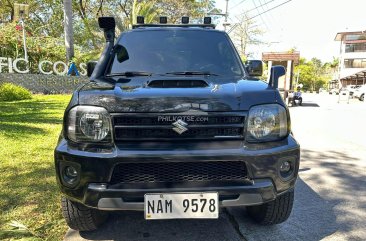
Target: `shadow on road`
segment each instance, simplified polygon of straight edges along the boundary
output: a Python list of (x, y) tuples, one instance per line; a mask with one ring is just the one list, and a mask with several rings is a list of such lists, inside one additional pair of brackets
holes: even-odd
[(295, 201), (293, 211), (289, 219), (285, 223), (275, 226), (259, 226), (253, 223), (247, 214), (245, 210), (234, 208), (228, 209), (238, 224), (240, 231), (248, 241), (255, 240), (300, 240), (315, 241), (327, 238), (339, 240), (365, 240), (365, 223), (364, 225), (365, 212), (366, 206), (362, 199), (365, 200), (366, 194), (366, 173), (361, 170), (357, 163), (362, 161), (360, 159), (339, 151), (321, 151), (323, 152), (302, 149), (302, 161), (300, 170), (300, 174), (303, 178), (299, 177), (297, 181), (295, 192)]
[[(339, 199), (345, 200), (349, 199), (354, 200), (355, 191), (366, 192), (366, 172), (360, 170), (361, 166), (357, 164), (363, 161), (359, 157), (355, 157), (343, 152), (330, 150), (321, 152), (303, 149), (301, 153), (303, 167), (308, 168), (312, 166), (323, 169), (327, 176), (327, 178), (323, 175), (314, 175), (311, 177), (312, 181), (330, 189)], [(328, 184), (329, 179), (333, 179), (337, 181), (331, 188)]]
[(307, 102), (303, 102), (302, 105), (302, 107), (320, 107), (317, 103)]
[(295, 197), (295, 201), (292, 213), (289, 219), (284, 223), (273, 226), (261, 226), (252, 222), (245, 210), (235, 208), (231, 208), (229, 211), (235, 218), (238, 224), (240, 231), (248, 241), (253, 240), (302, 240), (313, 241), (322, 239), (337, 231), (338, 226), (336, 221), (336, 217), (334, 214), (331, 206), (307, 185), (304, 181), (299, 178), (296, 185)]
[(303, 102), (301, 106), (299, 104), (293, 105), (290, 106), (292, 107), (320, 107), (317, 103), (309, 102)]
[[(131, 241), (144, 240), (169, 241), (198, 240), (202, 241), (227, 240), (229, 241), (242, 240), (236, 231), (232, 226), (225, 212), (220, 212), (220, 218), (217, 220), (172, 220), (144, 221), (143, 212), (124, 211), (116, 214), (112, 214), (107, 223), (94, 232), (79, 232), (71, 230), (66, 234), (65, 240), (111, 240), (120, 241), (125, 240)], [(80, 236), (84, 239), (74, 237)]]

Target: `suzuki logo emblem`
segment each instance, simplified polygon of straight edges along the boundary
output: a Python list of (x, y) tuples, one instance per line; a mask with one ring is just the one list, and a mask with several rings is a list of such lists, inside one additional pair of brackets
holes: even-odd
[(182, 120), (180, 119), (175, 122), (171, 124), (174, 126), (173, 130), (179, 134), (181, 134), (187, 131), (189, 129), (185, 127), (189, 125), (188, 124)]

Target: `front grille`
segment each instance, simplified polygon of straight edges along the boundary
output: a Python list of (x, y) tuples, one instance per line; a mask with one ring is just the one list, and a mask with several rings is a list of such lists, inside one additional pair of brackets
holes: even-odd
[[(174, 115), (170, 114), (158, 115), (148, 114), (144, 115), (118, 114), (114, 114), (113, 117), (114, 132), (116, 141), (123, 141), (127, 140), (131, 141), (150, 140), (162, 140), (166, 139), (170, 140), (193, 139), (243, 139), (244, 123), (245, 116), (226, 115), (220, 114), (222, 115)], [(179, 119), (184, 121), (186, 130), (179, 134), (175, 129), (174, 123)]]
[(115, 166), (111, 180), (111, 184), (142, 183), (168, 183), (191, 182), (218, 181), (243, 181), (247, 180), (247, 171), (245, 163), (242, 161), (209, 161), (205, 162), (175, 162), (153, 163), (122, 163)]
[[(130, 115), (115, 115), (113, 119), (115, 125), (132, 125), (130, 126), (139, 125), (169, 125), (176, 120), (173, 115), (164, 115), (167, 119), (172, 121), (159, 121), (158, 115), (150, 116), (144, 116), (136, 115), (138, 116)], [(188, 124), (201, 124), (214, 125), (237, 124), (244, 124), (244, 116), (206, 116), (198, 115), (193, 117), (195, 118), (188, 120), (186, 119), (182, 119)]]
[(218, 127), (216, 128), (208, 128), (204, 129), (200, 128), (193, 128), (181, 134), (177, 134), (176, 132), (171, 129), (126, 129), (116, 128), (115, 132), (117, 137), (121, 138), (132, 139), (137, 137), (154, 138), (170, 138), (176, 136), (180, 138), (194, 138), (198, 137), (202, 138), (221, 137), (240, 136), (243, 128), (228, 128)]

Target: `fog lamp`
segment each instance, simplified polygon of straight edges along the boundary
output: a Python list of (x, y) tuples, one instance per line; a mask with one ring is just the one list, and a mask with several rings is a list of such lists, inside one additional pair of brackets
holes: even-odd
[(288, 180), (293, 176), (294, 172), (294, 165), (293, 161), (287, 160), (283, 160), (280, 164), (279, 169), (279, 173), (281, 178), (285, 180)]
[(280, 171), (284, 173), (286, 173), (290, 171), (291, 169), (291, 165), (288, 161), (284, 161), (280, 166)]
[(65, 168), (65, 175), (71, 178), (73, 178), (77, 177), (78, 173), (76, 169), (74, 167), (70, 166), (69, 166)]
[(67, 166), (66, 168), (65, 166), (64, 173), (64, 180), (67, 184), (71, 185), (75, 184), (75, 183), (78, 178), (78, 172), (75, 168), (71, 166)]

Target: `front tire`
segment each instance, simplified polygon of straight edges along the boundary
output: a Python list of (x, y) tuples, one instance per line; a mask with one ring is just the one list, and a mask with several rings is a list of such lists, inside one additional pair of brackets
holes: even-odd
[(364, 101), (364, 94), (362, 94), (359, 99), (360, 101)]
[(247, 210), (252, 219), (254, 219), (258, 223), (262, 225), (272, 225), (281, 223), (287, 220), (291, 213), (293, 205), (294, 197), (294, 191), (292, 190), (278, 197), (274, 200), (264, 204), (255, 206), (251, 206), (247, 207)]
[(89, 208), (79, 203), (70, 200), (64, 197), (63, 196), (61, 201), (62, 207), (62, 213), (69, 227), (72, 229), (80, 231), (90, 231), (95, 230), (103, 223), (104, 223), (108, 216), (107, 213), (101, 211), (96, 209)]

